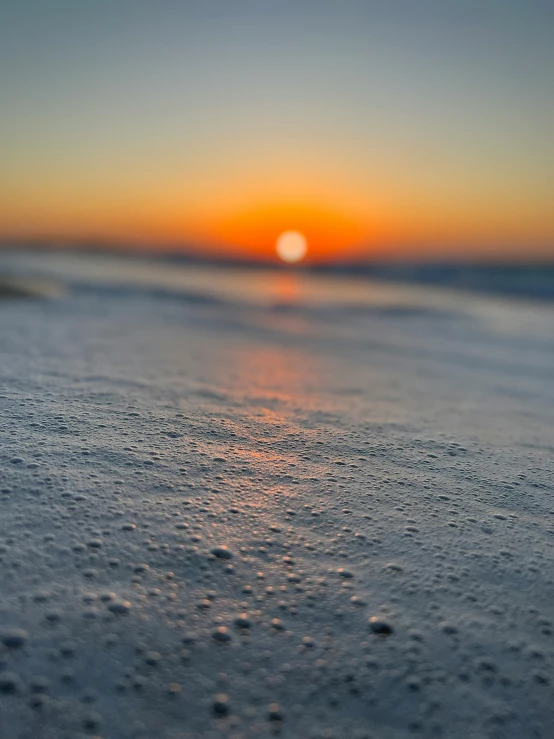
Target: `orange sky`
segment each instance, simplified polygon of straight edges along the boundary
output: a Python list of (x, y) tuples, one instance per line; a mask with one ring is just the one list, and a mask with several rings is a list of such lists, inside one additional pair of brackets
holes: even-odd
[(0, 84), (4, 92), (0, 142), (0, 241), (39, 239), (75, 244), (93, 241), (143, 248), (222, 250), (239, 258), (274, 259), (275, 240), (283, 231), (298, 230), (307, 236), (310, 260), (380, 257), (554, 258), (554, 166), (552, 85), (554, 81), (554, 52), (547, 32), (549, 18), (514, 0), (493, 0), (478, 11), (452, 1), (411, 3), (399, 0), (403, 12), (356, 3), (296, 3), (220, 4), (216, 15), (195, 2), (142, 4), (129, 17), (124, 0), (84, 8), (70, 15), (33, 0), (0, 8)]

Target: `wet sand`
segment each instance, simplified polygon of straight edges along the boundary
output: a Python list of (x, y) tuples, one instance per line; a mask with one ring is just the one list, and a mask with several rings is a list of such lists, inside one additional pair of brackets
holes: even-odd
[(367, 300), (338, 299), (350, 290), (339, 282), (334, 300), (305, 300), (310, 288), (301, 279), (275, 278), (267, 300), (242, 300), (231, 276), (227, 292), (158, 283), (113, 280), (109, 279), (59, 278), (68, 291), (56, 300), (2, 301), (0, 316), (1, 483), (0, 500), (0, 732), (1, 739), (57, 739), (92, 736), (108, 739), (284, 738), (393, 739), (412, 737), (455, 739), (527, 739), (551, 736), (554, 602), (552, 558), (554, 538), (554, 325), (551, 308), (445, 295), (420, 299), (377, 286)]

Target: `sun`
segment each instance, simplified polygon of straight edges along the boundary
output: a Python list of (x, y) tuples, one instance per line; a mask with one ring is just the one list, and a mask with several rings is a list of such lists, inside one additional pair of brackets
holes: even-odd
[(307, 252), (307, 241), (303, 234), (297, 231), (286, 231), (279, 236), (276, 243), (276, 251), (278, 255), (284, 262), (291, 263), (295, 263), (301, 261), (305, 256)]

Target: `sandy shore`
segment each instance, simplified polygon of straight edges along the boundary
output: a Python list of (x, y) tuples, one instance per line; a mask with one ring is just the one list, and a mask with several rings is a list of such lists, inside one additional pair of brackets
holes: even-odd
[(412, 737), (455, 739), (533, 739), (552, 737), (554, 488), (554, 325), (551, 308), (456, 297), (415, 301), (412, 293), (376, 292), (365, 301), (339, 300), (340, 283), (332, 302), (302, 299), (320, 288), (288, 281), (275, 283), (272, 300), (239, 301), (240, 286), (213, 295), (193, 276), (185, 288), (113, 280), (73, 278), (65, 296), (46, 301), (1, 301), (0, 316), (1, 483), (0, 494), (0, 732), (1, 739), (63, 739), (90, 735), (109, 739), (284, 738), (393, 739)]

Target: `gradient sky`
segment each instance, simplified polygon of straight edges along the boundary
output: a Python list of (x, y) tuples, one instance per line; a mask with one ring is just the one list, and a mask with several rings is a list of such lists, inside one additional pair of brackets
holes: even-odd
[(0, 237), (110, 240), (138, 245), (195, 243), (207, 248), (225, 244), (237, 255), (239, 247), (260, 255), (272, 253), (277, 235), (290, 228), (305, 232), (314, 255), (344, 257), (360, 249), (364, 254), (554, 256), (554, 0), (149, 0), (1, 0), (0, 11)]

